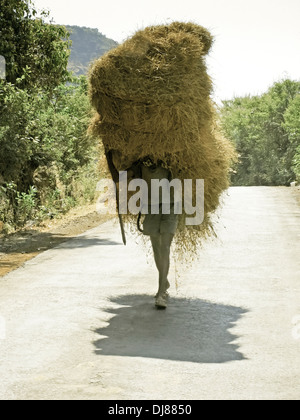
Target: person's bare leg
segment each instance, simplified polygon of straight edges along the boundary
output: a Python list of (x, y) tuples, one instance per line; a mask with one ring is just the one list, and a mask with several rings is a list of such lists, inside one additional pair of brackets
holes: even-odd
[(161, 245), (161, 236), (159, 233), (158, 235), (152, 236), (150, 237), (152, 245), (154, 257), (157, 269), (160, 274), (161, 268), (161, 251), (160, 253)]
[(161, 235), (161, 246), (160, 250), (161, 260), (161, 267), (159, 283), (159, 294), (163, 294), (169, 289), (170, 285), (169, 280), (168, 282), (168, 277), (170, 266), (170, 254), (172, 241), (174, 237), (174, 235), (167, 233)]
[(155, 236), (151, 236), (151, 240), (153, 249), (155, 262), (159, 273), (159, 289), (156, 297), (164, 295), (170, 286), (168, 279), (168, 276), (170, 264), (170, 251), (171, 245), (174, 235), (170, 234), (162, 234)]

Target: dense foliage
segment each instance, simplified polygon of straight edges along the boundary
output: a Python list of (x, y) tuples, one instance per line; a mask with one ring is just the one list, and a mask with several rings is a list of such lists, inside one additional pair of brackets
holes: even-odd
[(44, 88), (50, 90), (67, 80), (69, 74), (67, 70), (67, 66), (70, 53), (70, 44), (68, 40), (68, 33), (65, 28), (58, 26), (45, 23), (44, 19), (49, 15), (43, 11), (41, 16), (37, 18), (37, 12), (32, 4), (31, 0), (1, 0), (0, 17), (0, 54), (6, 59), (6, 81), (17, 85), (22, 88), (34, 88), (38, 84)]
[(7, 231), (16, 226), (23, 226), (29, 220), (38, 220), (67, 210), (72, 206), (93, 199), (95, 193), (97, 165), (95, 159), (97, 155), (95, 141), (86, 133), (91, 115), (91, 110), (87, 93), (87, 81), (85, 77), (73, 78), (67, 70), (69, 51), (68, 33), (66, 29), (45, 23), (44, 18), (48, 15), (42, 12), (42, 17), (37, 18), (37, 14), (30, 0), (2, 0), (0, 12), (0, 54), (6, 58), (6, 74), (2, 75), (0, 82), (0, 227)]
[(234, 185), (288, 185), (298, 177), (300, 179), (300, 82), (288, 80), (276, 83), (264, 94), (260, 96), (237, 98), (225, 102), (221, 112), (223, 128), (226, 136), (232, 140), (235, 144), (240, 156), (240, 160), (233, 178)]
[[(91, 111), (87, 95), (87, 83), (84, 77), (67, 86), (63, 85), (57, 87), (52, 95), (39, 90), (30, 93), (26, 90), (22, 90), (10, 84), (0, 83), (0, 182), (2, 197), (0, 208), (2, 221), (14, 225), (23, 224), (27, 218), (32, 218), (32, 212), (40, 211), (39, 215), (68, 210), (79, 197), (76, 196), (78, 188), (76, 182), (86, 169), (87, 182), (91, 183), (89, 190), (91, 199), (95, 188), (92, 180), (96, 170), (95, 165), (90, 166), (96, 154), (96, 146), (94, 140), (86, 134)], [(24, 215), (22, 197), (30, 207), (30, 211)], [(84, 198), (85, 193), (83, 191), (80, 199)], [(82, 178), (80, 182), (84, 184)]]

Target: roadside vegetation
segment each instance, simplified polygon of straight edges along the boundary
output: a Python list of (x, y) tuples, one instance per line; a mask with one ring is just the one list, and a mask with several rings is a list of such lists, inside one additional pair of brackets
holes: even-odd
[(300, 181), (300, 81), (294, 81), (288, 79), (275, 83), (265, 94), (258, 96), (236, 98), (230, 101), (225, 101), (221, 110), (221, 119), (225, 136), (234, 142), (240, 157), (232, 179), (233, 185), (244, 185), (248, 186), (258, 185), (277, 186), (288, 185), (296, 180)]
[(92, 113), (87, 92), (87, 80), (84, 76), (75, 78), (67, 70), (70, 48), (69, 35), (65, 28), (52, 25), (44, 22), (50, 17), (45, 12), (38, 18), (31, 1), (4, 0), (0, 13), (0, 55), (5, 58), (6, 70), (0, 81), (0, 226), (5, 234), (17, 228), (25, 226), (27, 222), (36, 223), (46, 218), (54, 218), (75, 206), (89, 203), (94, 200), (98, 175), (98, 147), (94, 139), (86, 133)]

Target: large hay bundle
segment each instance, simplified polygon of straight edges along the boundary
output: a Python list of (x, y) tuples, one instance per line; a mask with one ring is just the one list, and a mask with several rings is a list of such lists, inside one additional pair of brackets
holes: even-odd
[(138, 32), (131, 38), (95, 62), (90, 72), (90, 95), (92, 103), (97, 112), (91, 124), (91, 131), (101, 138), (106, 150), (113, 150), (118, 158), (118, 170), (125, 170), (138, 160), (150, 155), (154, 161), (164, 161), (172, 171), (174, 177), (181, 179), (205, 179), (205, 222), (200, 226), (185, 228), (183, 216), (178, 234), (178, 239), (181, 249), (194, 247), (197, 241), (211, 233), (212, 229), (210, 215), (218, 207), (222, 192), (228, 188), (228, 174), (231, 160), (234, 154), (232, 146), (218, 133), (216, 125), (216, 113), (211, 101), (212, 83), (206, 69), (205, 56), (212, 46), (212, 37), (208, 31), (202, 27), (191, 23), (180, 23), (176, 22), (166, 26), (154, 26)]

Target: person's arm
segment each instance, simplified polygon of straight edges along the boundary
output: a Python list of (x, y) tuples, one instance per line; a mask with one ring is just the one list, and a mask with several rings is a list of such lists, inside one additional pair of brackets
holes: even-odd
[(138, 162), (136, 162), (127, 170), (128, 174), (128, 179), (134, 179), (141, 178), (142, 176), (141, 168), (141, 164), (138, 160)]

